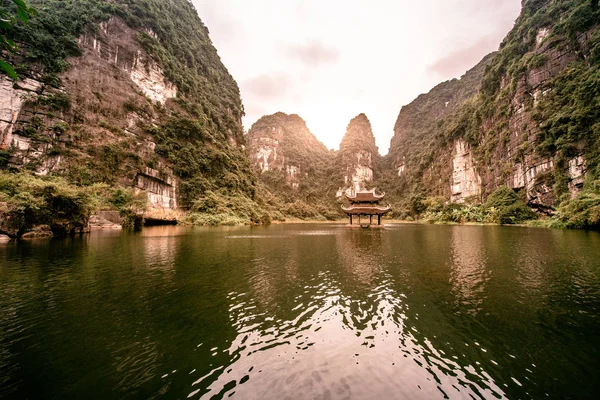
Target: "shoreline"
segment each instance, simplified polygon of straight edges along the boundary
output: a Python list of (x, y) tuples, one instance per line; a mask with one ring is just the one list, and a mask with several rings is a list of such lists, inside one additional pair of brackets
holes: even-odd
[[(384, 228), (388, 225), (440, 225), (463, 226), (492, 226), (515, 227), (555, 229), (565, 230), (569, 228), (551, 226), (548, 224), (544, 224), (544, 220), (534, 220), (529, 224), (504, 224), (490, 223), (468, 222), (459, 223), (459, 222), (434, 221), (426, 220), (409, 220), (391, 219), (382, 221), (381, 226), (373, 225), (372, 228)], [(174, 226), (222, 227), (229, 226), (260, 226), (294, 224), (306, 224), (339, 225), (350, 227), (346, 219), (342, 219), (330, 221), (315, 220), (288, 219), (284, 221), (273, 221), (267, 225), (254, 225), (250, 224), (230, 225), (225, 224), (211, 225), (197, 225), (179, 222), (171, 225)], [(7, 242), (38, 239), (48, 239), (56, 236), (49, 234), (40, 235), (35, 234), (16, 239), (10, 237), (6, 235), (0, 234), (0, 243), (7, 243)], [(77, 233), (83, 234), (95, 231), (124, 229), (120, 224), (117, 228), (114, 224), (103, 226), (90, 226), (89, 230)], [(155, 225), (147, 225), (141, 229), (151, 228)], [(355, 225), (354, 228), (359, 228), (359, 225)], [(578, 230), (589, 230), (583, 229), (575, 229)]]
[[(413, 220), (390, 219), (390, 220), (382, 220), (382, 227), (388, 224), (397, 225), (441, 225), (464, 226), (492, 226), (515, 227), (537, 228), (554, 229), (566, 230), (570, 228), (553, 226), (543, 223), (547, 220), (533, 220), (528, 224), (507, 224), (476, 222), (453, 222), (449, 221)], [(347, 220), (343, 219), (331, 221), (289, 219), (291, 220), (279, 221), (272, 221), (271, 224), (340, 224), (349, 225)], [(589, 229), (574, 229), (579, 230), (594, 231)]]

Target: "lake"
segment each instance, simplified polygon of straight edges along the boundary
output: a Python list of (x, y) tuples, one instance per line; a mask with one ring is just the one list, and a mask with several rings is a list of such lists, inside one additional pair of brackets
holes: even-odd
[(351, 229), (335, 224), (284, 224), (265, 227), (222, 227), (218, 228), (156, 227), (137, 232), (95, 232), (81, 237), (0, 244), (0, 399), (183, 399), (187, 398), (292, 399), (575, 398), (597, 398), (600, 388), (600, 232), (486, 226), (389, 225), (384, 229)]

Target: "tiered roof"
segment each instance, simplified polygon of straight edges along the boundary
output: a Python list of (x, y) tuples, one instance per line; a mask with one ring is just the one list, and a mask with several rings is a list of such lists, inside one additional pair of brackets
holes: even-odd
[(346, 199), (350, 201), (351, 205), (348, 207), (342, 206), (342, 210), (349, 215), (382, 215), (388, 212), (391, 208), (389, 205), (385, 206), (380, 206), (378, 203), (382, 200), (386, 193), (377, 194), (374, 188), (373, 190), (356, 192), (353, 195), (345, 194)]
[(370, 191), (363, 191), (357, 192), (353, 195), (348, 195), (346, 192), (345, 197), (352, 203), (376, 203), (383, 199), (385, 192), (381, 194), (376, 194), (374, 188)]

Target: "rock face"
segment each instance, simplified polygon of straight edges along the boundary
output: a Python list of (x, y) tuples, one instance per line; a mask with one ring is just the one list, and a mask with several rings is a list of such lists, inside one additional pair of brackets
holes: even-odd
[(173, 210), (177, 209), (177, 180), (173, 175), (171, 171), (162, 172), (148, 167), (145, 167), (142, 171), (137, 174), (135, 181), (135, 187), (146, 192), (151, 207), (168, 209)]
[[(101, 59), (115, 66), (126, 73), (134, 84), (151, 100), (163, 104), (166, 100), (177, 96), (177, 88), (165, 78), (162, 68), (149, 56), (133, 38), (138, 33), (129, 28), (120, 18), (113, 17), (98, 24), (98, 29), (93, 32), (86, 32), (78, 40), (80, 47), (95, 53)], [(155, 38), (158, 36), (149, 28), (145, 33)]]
[[(441, 141), (439, 136), (440, 124), (445, 118), (454, 114), (472, 97), (477, 94), (486, 68), (495, 57), (495, 53), (491, 53), (459, 79), (454, 79), (437, 85), (428, 93), (420, 95), (411, 103), (402, 107), (394, 127), (394, 133), (386, 160), (387, 167), (392, 169), (397, 177), (395, 184), (403, 193), (407, 193), (412, 183), (420, 181), (429, 194), (442, 195), (454, 201), (463, 202), (464, 198), (476, 194), (482, 180), (476, 179), (475, 162), (471, 147), (461, 140)], [(435, 154), (427, 151), (435, 147), (439, 148)]]
[[(0, 74), (0, 151), (0, 165), (7, 158), (9, 168), (33, 170), (37, 175), (61, 175), (76, 184), (84, 186), (99, 183), (130, 188), (147, 193), (149, 213), (160, 215), (189, 205), (207, 190), (225, 189), (251, 197), (254, 192), (255, 177), (243, 152), (244, 138), (241, 120), (243, 109), (237, 85), (222, 64), (208, 36), (208, 31), (188, 0), (174, 0), (160, 7), (161, 15), (156, 15), (156, 7), (141, 13), (135, 7), (145, 4), (146, 0), (135, 2), (99, 0), (90, 5), (89, 15), (114, 14), (99, 22), (92, 21), (78, 30), (70, 25), (63, 30), (52, 25), (85, 5), (77, 3), (67, 10), (55, 1), (39, 0), (45, 11), (47, 25), (35, 21), (11, 32), (14, 40), (23, 43), (24, 56), (14, 61), (30, 68), (17, 83)], [(39, 43), (26, 43), (27, 38), (51, 35), (59, 45), (54, 51), (58, 59), (34, 58), (25, 52), (32, 47), (40, 54)], [(294, 170), (289, 173), (291, 181), (300, 179), (300, 173)], [(74, 55), (63, 60), (65, 47)], [(68, 67), (54, 68), (57, 63)]]
[(32, 78), (27, 78), (18, 82), (13, 81), (4, 76), (0, 76), (0, 147), (6, 149), (10, 147), (14, 147), (20, 150), (27, 150), (30, 143), (28, 139), (19, 135), (13, 135), (13, 131), (14, 125), (20, 114), (24, 101), (30, 96), (35, 96), (45, 85), (41, 82)]
[[(113, 146), (128, 147), (132, 154), (150, 158), (154, 156), (155, 141), (138, 126), (145, 118), (135, 111), (126, 114), (118, 109), (124, 103), (139, 104), (146, 99), (163, 104), (178, 94), (175, 86), (166, 80), (161, 69), (135, 40), (136, 31), (130, 28), (119, 18), (113, 17), (99, 24), (98, 29), (84, 33), (78, 41), (82, 53), (81, 57), (70, 59), (71, 67), (62, 78), (64, 85), (60, 88), (52, 88), (31, 77), (15, 83), (5, 77), (0, 77), (0, 142), (3, 148), (12, 150), (12, 165), (18, 167), (33, 166), (37, 175), (46, 175), (53, 172), (61, 173), (72, 166), (73, 158), (63, 154), (75, 150), (90, 152), (88, 148), (94, 146)], [(147, 192), (150, 207), (177, 209), (177, 179), (168, 168), (166, 173), (161, 173), (148, 167), (130, 165), (130, 169), (119, 181)], [(83, 114), (89, 129), (101, 136), (87, 143), (77, 143), (56, 127), (67, 127), (77, 112)], [(110, 112), (121, 122), (124, 129), (114, 122), (102, 117)], [(46, 106), (57, 99), (71, 103)]]
[(549, 1), (523, 2), (523, 10), (513, 29), (504, 40), (498, 52), (488, 56), (459, 80), (445, 82), (401, 109), (396, 123), (386, 164), (394, 171), (396, 186), (408, 190), (411, 183), (419, 182), (427, 195), (442, 195), (454, 202), (462, 202), (473, 195), (483, 201), (499, 186), (505, 185), (521, 193), (530, 205), (542, 209), (554, 206), (558, 196), (573, 197), (581, 190), (590, 167), (590, 158), (596, 159), (599, 136), (594, 127), (594, 111), (589, 102), (593, 102), (595, 81), (590, 71), (598, 67), (597, 47), (600, 22), (594, 17), (581, 19), (582, 15), (598, 15), (598, 8), (590, 2), (576, 0), (559, 8)]
[(252, 163), (261, 174), (268, 173), (280, 174), (288, 186), (296, 190), (304, 181), (318, 173), (319, 164), (327, 161), (328, 151), (324, 145), (316, 139), (307, 127), (305, 122), (297, 115), (289, 115), (282, 113), (277, 113), (272, 115), (261, 117), (251, 128), (248, 133), (248, 153)]
[(374, 180), (374, 164), (379, 155), (372, 130), (370, 122), (365, 114), (360, 114), (351, 120), (347, 128), (346, 133), (341, 142), (340, 147), (340, 166), (342, 169), (344, 187), (342, 190), (350, 189), (356, 191), (364, 190)]
[(96, 211), (90, 218), (88, 225), (92, 230), (97, 229), (122, 229), (123, 220), (118, 211)]
[(451, 201), (459, 203), (464, 202), (465, 198), (474, 197), (480, 201), (481, 193), (481, 177), (476, 173), (471, 147), (461, 139), (457, 139), (454, 143), (453, 170), (453, 176), (451, 192)]

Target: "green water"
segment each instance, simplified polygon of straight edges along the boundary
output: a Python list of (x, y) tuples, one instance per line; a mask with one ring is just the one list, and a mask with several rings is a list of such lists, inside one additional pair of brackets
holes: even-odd
[(0, 244), (0, 399), (145, 399), (150, 398), (333, 399), (534, 398), (596, 398), (600, 390), (600, 233), (592, 232), (499, 227), (398, 225), (381, 230), (347, 229), (340, 225), (300, 225), (208, 229), (169, 227), (148, 228), (139, 233), (102, 232), (76, 238)]

